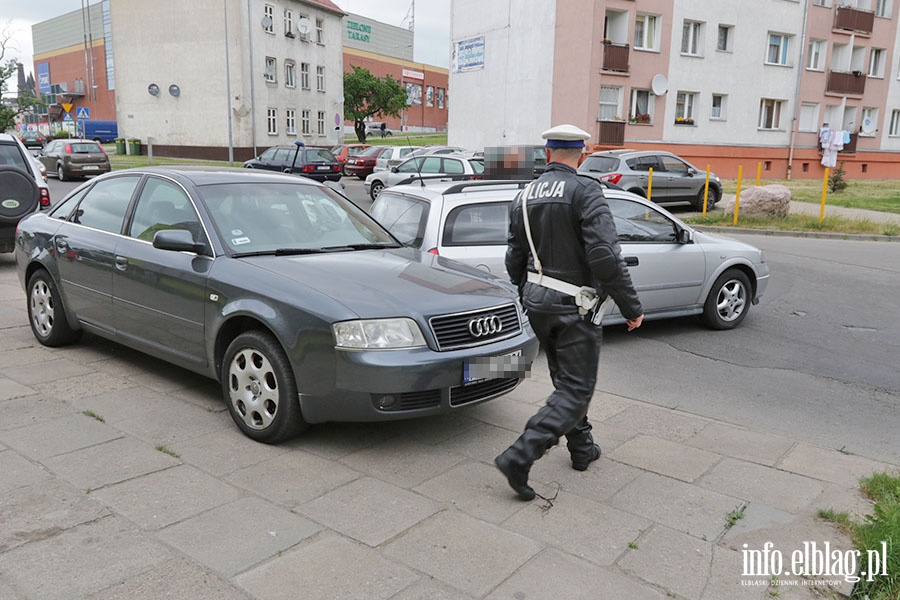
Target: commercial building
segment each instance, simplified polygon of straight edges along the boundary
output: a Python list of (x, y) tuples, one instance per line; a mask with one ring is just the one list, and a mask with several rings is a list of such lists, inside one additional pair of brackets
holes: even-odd
[(450, 144), (472, 147), (494, 144), (528, 144), (540, 142), (540, 132), (554, 124), (570, 121), (591, 133), (594, 148), (666, 148), (702, 166), (710, 163), (719, 175), (735, 177), (741, 165), (754, 170), (759, 163), (767, 177), (822, 177), (822, 139), (846, 141), (838, 156), (850, 178), (895, 177), (900, 166), (900, 75), (897, 58), (900, 6), (891, 0), (695, 0), (455, 0), (452, 6), (450, 84), (455, 94), (449, 117)]

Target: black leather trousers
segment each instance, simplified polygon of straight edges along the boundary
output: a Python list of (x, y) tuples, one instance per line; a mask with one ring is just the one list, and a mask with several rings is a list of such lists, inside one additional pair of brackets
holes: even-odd
[(528, 468), (565, 434), (567, 441), (567, 446), (573, 457), (580, 453), (593, 453), (593, 441), (590, 424), (586, 415), (595, 388), (601, 343), (602, 329), (593, 325), (590, 320), (577, 314), (554, 314), (529, 311), (529, 320), (545, 351), (552, 381), (555, 389), (543, 407), (527, 422), (524, 432), (506, 452), (519, 465)]

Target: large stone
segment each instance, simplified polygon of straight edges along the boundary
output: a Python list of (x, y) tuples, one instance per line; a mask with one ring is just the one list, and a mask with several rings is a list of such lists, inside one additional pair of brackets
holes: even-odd
[[(786, 217), (789, 212), (791, 194), (787, 186), (773, 184), (762, 186), (751, 186), (742, 191), (739, 206), (739, 216), (780, 217)], [(735, 202), (735, 194), (724, 194), (721, 206), (726, 213), (733, 213)]]

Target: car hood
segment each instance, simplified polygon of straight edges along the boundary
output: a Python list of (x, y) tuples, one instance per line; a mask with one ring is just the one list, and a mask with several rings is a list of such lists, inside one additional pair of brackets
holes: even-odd
[(423, 317), (477, 309), (515, 301), (515, 294), (510, 288), (472, 268), (409, 248), (398, 249), (353, 251), (283, 257), (263, 256), (238, 259), (267, 272), (267, 278), (278, 278), (291, 286), (299, 284), (332, 299), (334, 309), (340, 304), (353, 314), (337, 318), (376, 318), (402, 315)]
[(726, 246), (731, 252), (747, 252), (760, 253), (759, 248), (736, 239), (724, 236), (716, 235), (695, 230), (693, 230), (694, 240), (695, 242), (705, 246), (716, 245)]

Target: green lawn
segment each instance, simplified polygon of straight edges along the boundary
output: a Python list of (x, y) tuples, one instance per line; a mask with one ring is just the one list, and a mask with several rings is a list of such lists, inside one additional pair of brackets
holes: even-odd
[[(827, 192), (826, 204), (831, 205), (880, 211), (900, 214), (900, 180), (847, 180), (847, 188), (839, 192)], [(791, 191), (792, 200), (817, 204), (821, 203), (823, 181), (819, 180), (762, 180), (761, 185), (779, 184), (787, 186)], [(724, 193), (735, 194), (737, 179), (723, 179)], [(755, 177), (742, 180), (742, 189), (755, 184)]]

